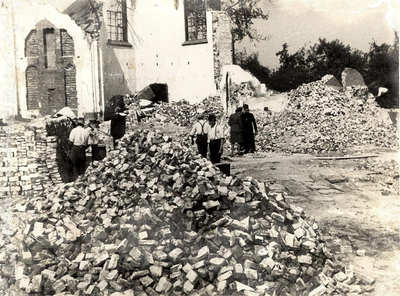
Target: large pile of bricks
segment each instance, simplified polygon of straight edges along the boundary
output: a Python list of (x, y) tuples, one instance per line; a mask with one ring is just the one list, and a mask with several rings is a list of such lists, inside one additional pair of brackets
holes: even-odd
[(396, 129), (387, 118), (387, 113), (378, 107), (376, 103), (364, 97), (358, 97), (358, 87), (349, 88), (344, 91), (340, 91), (328, 86), (322, 80), (303, 85), (288, 93), (289, 97), (288, 107), (283, 112), (277, 113), (270, 117), (257, 117), (260, 132), (256, 139), (257, 150), (264, 151), (321, 154), (332, 152), (341, 152), (350, 147), (369, 145), (394, 148), (398, 147), (398, 138)]
[(62, 182), (61, 177), (58, 171), (56, 159), (57, 140), (53, 137), (47, 137), (45, 126), (45, 121), (42, 119), (31, 123), (25, 124), (16, 124), (0, 127), (0, 194), (2, 197), (23, 195), (37, 196), (41, 194), (45, 188), (53, 186)]
[(34, 295), (228, 295), (304, 295), (365, 294), (372, 290), (374, 280), (356, 275), (354, 271), (336, 260), (319, 236), (317, 223), (300, 208), (289, 205), (282, 194), (270, 191), (268, 185), (249, 177), (242, 180), (236, 177), (224, 175), (208, 161), (193, 153), (186, 147), (172, 141), (170, 137), (145, 130), (137, 130), (124, 136), (118, 150), (112, 151), (102, 162), (94, 162), (85, 175), (74, 182), (49, 188), (41, 199), (29, 199), (16, 205), (15, 225), (19, 226), (11, 233), (6, 233), (0, 251), (0, 261), (3, 265), (1, 276), (11, 290), (21, 290)]
[[(216, 114), (219, 118), (223, 118), (223, 109), (219, 97), (211, 97), (206, 98), (197, 104), (191, 104), (184, 100), (177, 102), (171, 102), (167, 103), (163, 102), (155, 103), (152, 108), (154, 108), (148, 114), (150, 118), (146, 121), (154, 121), (162, 124), (165, 123), (173, 123), (176, 125), (184, 127), (190, 127), (197, 119), (198, 110), (203, 110), (206, 116), (211, 113)], [(139, 102), (132, 97), (127, 104), (129, 109), (132, 109), (128, 118), (137, 116), (135, 111), (139, 109)], [(133, 122), (137, 121), (136, 118), (132, 118), (131, 121)]]

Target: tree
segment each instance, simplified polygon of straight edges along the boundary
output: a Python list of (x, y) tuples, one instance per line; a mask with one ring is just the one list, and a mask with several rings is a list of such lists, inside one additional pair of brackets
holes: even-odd
[(378, 101), (382, 107), (398, 107), (399, 87), (399, 38), (397, 32), (395, 32), (395, 39), (393, 45), (389, 45), (385, 43), (378, 45), (375, 40), (370, 44), (370, 50), (368, 54), (368, 64), (366, 74), (366, 82), (370, 90), (373, 94), (377, 94), (379, 87), (385, 87), (390, 91), (381, 98), (378, 98)]
[(268, 84), (269, 87), (279, 91), (287, 91), (295, 88), (302, 84), (321, 79), (324, 75), (329, 74), (333, 75), (339, 80), (341, 80), (341, 73), (347, 67), (356, 69), (363, 75), (365, 74), (367, 61), (367, 55), (361, 51), (353, 49), (349, 46), (346, 46), (338, 40), (328, 41), (324, 38), (320, 38), (318, 43), (312, 46), (307, 50), (303, 47), (293, 54), (289, 54), (287, 43), (283, 44), (283, 49), (275, 54), (279, 56), (280, 68), (271, 74), (271, 78)]
[(247, 36), (251, 41), (255, 41), (266, 40), (268, 37), (258, 33), (252, 26), (255, 19), (261, 19), (268, 20), (268, 14), (265, 14), (261, 8), (258, 5), (261, 0), (222, 0), (222, 9), (226, 11), (230, 17), (234, 25), (231, 32), (232, 34), (232, 45), (233, 61), (235, 64), (235, 43), (243, 40)]
[(299, 50), (293, 54), (289, 54), (288, 50), (288, 46), (286, 43), (282, 45), (282, 50), (276, 53), (279, 58), (280, 65), (279, 69), (272, 72), (270, 76), (270, 80), (265, 84), (270, 88), (279, 91), (288, 91), (297, 87), (303, 83), (311, 82), (313, 80), (312, 71), (309, 64), (306, 59), (306, 52), (304, 47)]
[(241, 68), (250, 72), (262, 83), (264, 83), (268, 82), (270, 74), (270, 70), (259, 62), (259, 57), (258, 53), (251, 53), (249, 56), (246, 51), (246, 50), (243, 51), (238, 53), (237, 56), (237, 64), (241, 66)]
[(367, 56), (366, 54), (358, 50), (353, 49), (348, 45), (346, 46), (337, 39), (329, 42), (324, 38), (319, 38), (319, 42), (310, 48), (307, 52), (307, 58), (306, 60), (313, 72), (312, 76), (317, 79), (319, 79), (328, 74), (334, 75), (337, 79), (341, 80), (341, 74), (346, 67), (356, 69), (364, 76), (366, 70)]

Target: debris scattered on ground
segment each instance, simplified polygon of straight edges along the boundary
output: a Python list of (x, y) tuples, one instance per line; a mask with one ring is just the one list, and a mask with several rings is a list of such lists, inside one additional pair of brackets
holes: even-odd
[(195, 295), (327, 295), (352, 293), (356, 295), (373, 291), (374, 280), (357, 275), (353, 269), (336, 260), (320, 236), (317, 223), (300, 208), (286, 203), (284, 194), (271, 191), (267, 184), (248, 177), (244, 179), (224, 175), (209, 162), (167, 136), (146, 130), (137, 130), (124, 136), (118, 149), (112, 152), (101, 162), (94, 162), (84, 176), (71, 183), (61, 184), (47, 190), (43, 197), (20, 202), (15, 205), (15, 230), (2, 232), (0, 251), (2, 286), (6, 285), (13, 291), (21, 290), (34, 295), (165, 295), (172, 294)]
[(366, 170), (370, 170), (374, 172), (374, 174), (369, 174), (369, 181), (380, 183), (390, 191), (395, 194), (399, 195), (399, 166), (398, 162), (394, 160), (388, 161), (382, 161), (376, 158), (370, 158), (364, 160), (357, 165), (354, 169), (360, 170), (364, 169)]

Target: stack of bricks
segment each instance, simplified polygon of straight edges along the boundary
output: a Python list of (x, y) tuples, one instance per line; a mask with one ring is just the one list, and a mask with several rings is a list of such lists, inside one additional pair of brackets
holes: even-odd
[(0, 197), (12, 197), (21, 195), (25, 196), (29, 195), (38, 196), (42, 194), (44, 189), (53, 186), (62, 182), (55, 159), (56, 155), (57, 141), (55, 137), (46, 138), (46, 132), (44, 120), (40, 120), (29, 124), (16, 124), (0, 127)]
[(58, 184), (62, 183), (62, 181), (60, 173), (59, 173), (56, 159), (57, 153), (57, 137), (53, 136), (48, 136), (46, 139), (47, 143), (46, 150), (47, 157), (46, 158), (46, 163), (50, 178), (53, 184)]

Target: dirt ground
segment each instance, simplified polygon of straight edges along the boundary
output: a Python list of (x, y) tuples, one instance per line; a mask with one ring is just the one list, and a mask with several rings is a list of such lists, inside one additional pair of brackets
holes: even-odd
[(393, 296), (400, 295), (400, 262), (399, 225), (400, 213), (398, 189), (398, 173), (392, 172), (397, 178), (392, 178), (375, 167), (368, 167), (365, 163), (369, 161), (386, 163), (394, 160), (398, 163), (398, 152), (390, 149), (360, 148), (350, 152), (355, 158), (319, 158), (314, 156), (300, 155), (268, 154), (261, 158), (254, 158), (246, 155), (241, 157), (233, 157), (227, 160), (231, 163), (231, 175), (242, 177), (251, 176), (270, 185), (270, 189), (285, 192), (287, 203), (302, 207), (307, 215), (313, 216), (320, 228), (320, 235), (338, 259), (347, 265), (352, 265), (356, 274), (375, 279), (375, 290), (371, 295), (378, 295)]

